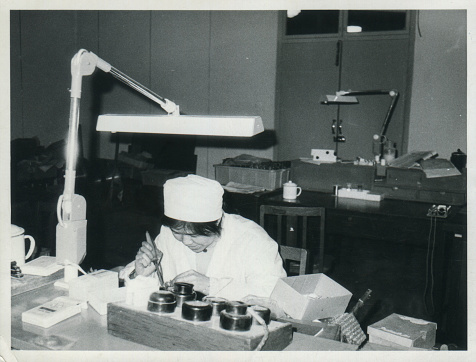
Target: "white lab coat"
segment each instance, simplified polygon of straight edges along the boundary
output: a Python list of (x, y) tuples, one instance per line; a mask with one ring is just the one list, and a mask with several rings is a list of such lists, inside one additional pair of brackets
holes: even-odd
[[(278, 279), (286, 276), (276, 242), (270, 238), (264, 229), (254, 222), (237, 215), (224, 213), (222, 224), (222, 233), (216, 244), (206, 274), (210, 279), (210, 295), (225, 298), (229, 300), (240, 300), (249, 295), (269, 298)], [(170, 229), (162, 226), (160, 233), (155, 240), (156, 245), (163, 253), (162, 265), (164, 280), (169, 281), (179, 274), (191, 269), (197, 270), (196, 260), (197, 254), (175, 239)], [(126, 275), (133, 269), (129, 267), (125, 269)], [(151, 277), (157, 277), (154, 273)]]

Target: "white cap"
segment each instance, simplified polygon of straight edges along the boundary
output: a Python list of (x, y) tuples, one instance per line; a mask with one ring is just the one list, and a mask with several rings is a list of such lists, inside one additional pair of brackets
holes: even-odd
[(164, 214), (168, 217), (178, 220), (190, 222), (208, 222), (217, 220), (222, 217), (223, 197), (224, 190), (219, 182), (196, 175), (189, 175), (185, 177), (180, 177), (168, 180), (164, 185)]

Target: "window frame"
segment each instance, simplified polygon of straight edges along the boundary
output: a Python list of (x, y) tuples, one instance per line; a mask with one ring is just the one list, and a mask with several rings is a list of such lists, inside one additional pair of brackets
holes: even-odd
[[(413, 17), (411, 10), (397, 10), (400, 11), (405, 12), (406, 16), (405, 23), (405, 28), (401, 30), (378, 31), (351, 33), (347, 32), (348, 21), (349, 15), (349, 11), (355, 11), (353, 10), (339, 10), (339, 21), (338, 30), (336, 33), (324, 34), (310, 34), (288, 35), (286, 33), (286, 28), (287, 12), (283, 10), (280, 19), (279, 29), (281, 41), (307, 41), (312, 40), (337, 39), (353, 39), (357, 38), (361, 39), (368, 38), (392, 36), (406, 36), (410, 35), (411, 21)], [(380, 11), (379, 9), (374, 11)]]

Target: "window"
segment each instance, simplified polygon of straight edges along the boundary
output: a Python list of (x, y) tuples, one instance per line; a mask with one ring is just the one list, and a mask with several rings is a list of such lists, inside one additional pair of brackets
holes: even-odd
[(296, 16), (286, 17), (285, 24), (285, 36), (300, 36), (339, 35), (342, 29), (346, 29), (346, 33), (380, 33), (407, 31), (408, 11), (404, 10), (350, 10), (346, 11), (332, 10), (302, 10)]
[(294, 17), (286, 19), (286, 35), (301, 35), (324, 34), (336, 34), (339, 30), (339, 10), (304, 10)]
[[(353, 10), (348, 12), (347, 27), (352, 26), (355, 32), (355, 29), (362, 29), (358, 32), (375, 32), (398, 31), (406, 29), (406, 11), (373, 11)], [(349, 28), (346, 29), (349, 33)]]

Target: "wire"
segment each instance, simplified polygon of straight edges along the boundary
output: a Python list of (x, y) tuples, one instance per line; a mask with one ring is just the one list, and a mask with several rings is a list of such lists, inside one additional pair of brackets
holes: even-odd
[(69, 265), (74, 267), (79, 271), (85, 275), (88, 273), (84, 271), (79, 265), (68, 260), (65, 260), (64, 263), (65, 266)]
[(435, 247), (436, 239), (436, 228), (437, 218), (435, 217), (433, 229), (433, 241), (431, 257), (431, 266), (430, 271), (431, 281), (430, 296), (431, 306), (433, 313), (435, 310), (433, 297), (434, 281), (434, 272), (433, 268), (434, 256)]
[(429, 262), (430, 250), (431, 238), (433, 221), (433, 217), (431, 215), (430, 220), (430, 231), (428, 236), (427, 253), (426, 257), (425, 276), (425, 286), (423, 294), (423, 301), (425, 309), (425, 310), (429, 316), (430, 315), (426, 301), (426, 296), (428, 288), (428, 274)]
[[(430, 216), (430, 231), (428, 237), (428, 242), (426, 259), (425, 278), (425, 286), (423, 295), (423, 299), (425, 310), (429, 316), (435, 312), (433, 295), (434, 285), (434, 271), (433, 267), (434, 257), (434, 252), (436, 241), (436, 216)], [(429, 293), (430, 305), (430, 309), (429, 311), (426, 299), (428, 290), (428, 284), (430, 283)], [(430, 277), (430, 282), (429, 280), (428, 273)]]
[(262, 339), (256, 348), (255, 351), (261, 351), (264, 345), (268, 339), (269, 337), (269, 330), (267, 325), (263, 318), (251, 308), (248, 308), (248, 312), (257, 320), (259, 324), (263, 326), (264, 330), (264, 334)]

